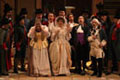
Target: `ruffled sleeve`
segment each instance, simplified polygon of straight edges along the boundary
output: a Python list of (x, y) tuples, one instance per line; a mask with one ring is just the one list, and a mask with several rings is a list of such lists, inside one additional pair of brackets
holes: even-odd
[(50, 35), (50, 33), (47, 26), (42, 26), (43, 28), (43, 32), (45, 35), (43, 36), (49, 37)]
[(34, 35), (35, 31), (35, 25), (33, 28), (32, 26), (27, 35), (27, 36), (32, 39), (34, 38), (35, 34)]
[(66, 41), (67, 39), (69, 41), (71, 38), (71, 34), (69, 33), (67, 33), (66, 37)]
[(58, 28), (59, 27), (55, 27), (51, 34), (51, 41), (54, 41), (55, 39), (56, 32)]

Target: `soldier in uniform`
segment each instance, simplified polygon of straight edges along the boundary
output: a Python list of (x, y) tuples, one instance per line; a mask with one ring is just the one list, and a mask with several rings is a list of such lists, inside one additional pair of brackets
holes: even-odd
[(8, 48), (6, 42), (8, 39), (7, 35), (8, 37), (8, 27), (9, 21), (6, 19), (2, 19), (2, 21), (0, 27), (0, 75), (8, 75), (7, 62), (8, 58), (7, 60), (7, 54)]
[(4, 7), (4, 14), (3, 19), (7, 19), (9, 22), (9, 26), (8, 30), (9, 36), (8, 35), (9, 39), (6, 43), (8, 48), (8, 52), (6, 53), (8, 53), (7, 58), (7, 68), (9, 71), (12, 67), (11, 59), (12, 53), (11, 52), (13, 39), (13, 30), (14, 32), (13, 26), (12, 13), (12, 9), (10, 5), (6, 3)]

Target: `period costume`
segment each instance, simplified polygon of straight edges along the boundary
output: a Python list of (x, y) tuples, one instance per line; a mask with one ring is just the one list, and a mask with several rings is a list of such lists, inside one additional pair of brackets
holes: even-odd
[[(119, 35), (120, 35), (120, 24), (115, 24), (115, 23), (112, 26), (110, 31), (110, 36), (109, 36), (109, 39), (111, 44), (110, 49), (111, 51), (110, 51), (110, 55), (109, 55), (110, 57), (109, 58), (112, 59), (113, 57), (112, 56), (115, 55), (117, 61), (120, 61), (120, 56), (119, 53), (120, 51), (119, 51), (120, 49), (119, 49), (120, 47), (118, 45), (120, 44), (119, 42)], [(114, 53), (112, 53), (112, 50), (113, 50)], [(111, 49), (113, 49), (111, 50)], [(119, 15), (120, 16), (120, 15)], [(120, 18), (120, 17), (119, 18)]]
[(6, 45), (6, 47), (9, 49), (5, 52), (7, 53), (6, 58), (7, 66), (7, 70), (10, 70), (12, 67), (11, 57), (12, 55), (11, 49), (13, 37), (13, 31), (12, 33), (13, 29), (11, 23), (10, 25), (11, 21), (10, 21), (6, 18), (1, 19), (4, 20), (2, 21), (6, 20), (10, 23), (8, 23), (8, 27), (6, 31), (7, 31), (7, 36), (6, 34), (7, 40), (5, 41)]
[(7, 28), (3, 28), (1, 27), (5, 25), (3, 24), (7, 24), (10, 22), (6, 19), (3, 19), (2, 22), (2, 24), (0, 28), (0, 75), (8, 75), (8, 67), (6, 66), (10, 65), (8, 63), (8, 52), (9, 50), (8, 51), (7, 41), (9, 40), (8, 29)]
[[(72, 46), (75, 50), (75, 55), (74, 53), (75, 57), (75, 67), (76, 67), (75, 71), (78, 71), (76, 72), (81, 73), (82, 71), (85, 71), (86, 65), (86, 61), (90, 60), (89, 59), (89, 48), (87, 40), (87, 35), (89, 30), (89, 26), (88, 28), (87, 25), (82, 26), (84, 25), (79, 25), (75, 27), (74, 27), (71, 33), (72, 34), (72, 38), (70, 42)], [(83, 70), (81, 68), (81, 61), (83, 61)]]
[(4, 8), (5, 6), (4, 10), (4, 14), (3, 19), (7, 19), (9, 22), (9, 27), (8, 31), (9, 35), (9, 39), (6, 43), (8, 48), (8, 50), (7, 54), (8, 52), (7, 57), (7, 68), (9, 71), (12, 67), (11, 59), (12, 53), (11, 49), (12, 49), (13, 35), (14, 30), (13, 25), (13, 21), (11, 16), (13, 15), (7, 15), (7, 12), (8, 14), (11, 10), (12, 12), (12, 9), (10, 5), (9, 4), (5, 4)]
[(12, 62), (11, 58), (13, 55), (11, 54), (13, 54), (11, 50), (12, 50), (12, 47), (13, 43), (12, 45), (13, 41), (13, 30), (14, 32), (13, 26), (13, 22), (11, 21), (9, 21), (8, 36), (8, 40), (6, 42), (8, 48), (8, 52), (6, 53), (8, 53), (7, 58), (7, 68), (9, 71), (12, 67)]
[[(0, 74), (4, 74), (8, 73), (7, 64), (7, 51), (5, 51), (5, 49), (7, 46), (6, 47), (5, 37), (7, 36), (6, 33), (7, 31), (3, 29), (0, 28), (0, 35), (1, 33), (0, 38)], [(4, 46), (3, 47), (3, 45), (4, 45)]]
[(48, 28), (50, 33), (52, 33), (53, 29), (54, 31), (55, 26), (55, 22), (54, 21), (52, 22), (48, 22)]
[[(71, 55), (72, 62), (72, 66), (75, 66), (75, 49), (74, 51), (73, 47), (71, 47)], [(68, 22), (68, 23), (72, 29), (79, 24), (76, 24), (78, 23), (73, 22)], [(69, 41), (71, 46), (72, 46), (72, 39), (71, 37), (70, 41)]]
[[(19, 15), (21, 16), (27, 16), (28, 13), (26, 8), (22, 8)], [(25, 19), (25, 26), (28, 34), (28, 30), (30, 21), (27, 17), (25, 17), (24, 21)]]
[[(52, 66), (52, 70), (54, 75), (70, 75), (70, 71), (69, 70), (71, 65), (71, 61), (70, 54), (71, 56), (70, 52), (71, 54), (71, 48), (69, 43), (68, 40), (70, 40), (70, 35), (68, 31), (67, 31), (65, 26), (62, 28), (61, 28), (57, 26), (56, 26), (54, 31), (51, 36), (51, 40), (53, 41), (50, 45), (49, 51), (50, 53), (50, 57)], [(56, 35), (56, 30), (60, 29), (58, 30), (60, 30)]]
[[(93, 71), (94, 71), (93, 75), (97, 75), (99, 77), (103, 76), (102, 75), (102, 70), (103, 66), (102, 68), (103, 64), (102, 62), (104, 61), (102, 61), (105, 55), (103, 49), (104, 46), (105, 46), (107, 42), (107, 38), (104, 30), (98, 27), (95, 27), (97, 28), (93, 28), (92, 31), (91, 29), (88, 37), (88, 39), (90, 46), (90, 54), (93, 65)], [(101, 45), (102, 43), (103, 47), (100, 47), (100, 43)], [(93, 38), (93, 36), (96, 36), (96, 39)], [(97, 65), (98, 62), (98, 67)]]
[[(102, 11), (101, 13), (100, 11), (101, 21), (101, 25), (105, 32), (107, 37), (107, 44), (105, 48), (103, 48), (103, 49), (105, 53), (104, 64), (104, 68), (106, 68), (108, 64), (107, 64), (108, 62), (108, 58), (110, 53), (109, 50), (111, 43), (110, 42), (109, 35), (110, 37), (109, 33), (110, 35), (110, 30), (112, 25), (109, 15), (107, 11)], [(102, 19), (105, 15), (106, 17), (106, 21)]]
[[(119, 54), (120, 51), (119, 50), (120, 47), (117, 45), (119, 45), (119, 41), (120, 29), (120, 24), (116, 23), (114, 23), (111, 28), (110, 30), (109, 39), (111, 41), (109, 41), (111, 45), (110, 46), (110, 52), (109, 59), (112, 59), (115, 54), (115, 56), (117, 61), (120, 61)], [(120, 12), (118, 11), (114, 17), (114, 18), (119, 20), (120, 18)]]
[(18, 73), (18, 63), (20, 60), (21, 64), (21, 71), (25, 71), (25, 64), (24, 64), (26, 52), (27, 40), (27, 32), (25, 26), (20, 24), (19, 23), (20, 20), (24, 19), (24, 17), (19, 17), (19, 20), (17, 25), (15, 25), (14, 30), (14, 38), (15, 42), (16, 52), (14, 58), (14, 72), (17, 73)]
[[(117, 65), (118, 67), (117, 66), (118, 70), (118, 74), (120, 75), (120, 53), (119, 55), (120, 51), (120, 45), (119, 47), (120, 43), (120, 36), (119, 38), (120, 34), (120, 24), (115, 24), (111, 27), (110, 36), (110, 44), (111, 42), (109, 56), (109, 60), (113, 60), (111, 61), (116, 60)], [(108, 67), (109, 70), (110, 68), (109, 73), (111, 73), (110, 70), (111, 72), (112, 63), (109, 63), (110, 65)], [(112, 66), (115, 67), (114, 65)], [(115, 58), (115, 59), (114, 60), (114, 58)], [(114, 64), (114, 61), (113, 63)]]
[[(35, 31), (35, 25), (33, 28), (32, 26), (28, 34), (28, 37), (31, 38), (30, 45), (32, 48), (32, 52), (33, 50), (32, 55), (32, 59), (33, 59), (31, 63), (32, 65), (33, 63), (33, 73), (30, 75), (35, 75), (33, 76), (40, 75), (51, 75), (50, 66), (48, 55), (48, 44), (47, 39), (48, 35), (46, 35), (45, 35), (47, 31), (47, 34), (48, 34), (48, 28), (47, 27), (42, 25), (41, 28), (42, 26), (46, 32), (43, 31), (39, 32)], [(37, 41), (34, 40), (34, 38), (37, 38)]]

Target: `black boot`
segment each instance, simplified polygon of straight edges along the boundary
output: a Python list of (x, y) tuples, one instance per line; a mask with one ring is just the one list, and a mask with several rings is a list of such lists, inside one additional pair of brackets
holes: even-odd
[(86, 66), (86, 60), (83, 60), (83, 69), (81, 73), (81, 75), (85, 75), (86, 74), (85, 70)]
[(14, 62), (14, 73), (18, 73), (18, 68), (16, 62)]
[(25, 68), (24, 62), (24, 58), (21, 58), (21, 71), (26, 71)]
[(25, 67), (24, 63), (21, 63), (21, 71), (26, 71), (25, 68)]
[(21, 71), (26, 71), (25, 68), (25, 56), (26, 48), (23, 44), (21, 47)]
[(82, 71), (81, 68), (75, 68), (74, 73), (81, 74)]
[(86, 74), (85, 70), (82, 70), (81, 75), (85, 75)]
[(100, 59), (97, 59), (98, 63), (98, 73), (97, 77), (101, 77), (102, 76), (103, 66), (102, 58), (98, 58)]
[(92, 62), (93, 66), (93, 74), (90, 76), (96, 76), (97, 74), (97, 61), (95, 57), (91, 57)]
[(16, 48), (16, 53), (14, 57), (14, 73), (18, 73), (18, 66), (20, 55), (20, 50), (19, 52)]
[(5, 72), (1, 74), (4, 76), (9, 76), (8, 72)]
[(26, 71), (24, 66), (22, 64), (21, 69), (21, 71)]
[(74, 72), (78, 74), (81, 74), (82, 69), (81, 68), (81, 59), (80, 61), (77, 57), (75, 67), (76, 67)]
[(18, 73), (17, 61), (15, 58), (14, 63), (14, 73)]

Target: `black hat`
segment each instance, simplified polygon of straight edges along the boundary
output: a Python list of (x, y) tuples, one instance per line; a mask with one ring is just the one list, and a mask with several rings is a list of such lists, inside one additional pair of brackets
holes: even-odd
[(4, 6), (4, 12), (5, 14), (10, 11), (12, 10), (12, 9), (9, 4), (6, 3)]
[(120, 13), (118, 13), (113, 17), (119, 19), (120, 19)]
[(100, 16), (107, 16), (109, 13), (106, 11), (101, 11), (100, 14)]
[(103, 10), (104, 8), (104, 4), (100, 2), (101, 3), (96, 4), (96, 8), (99, 10)]
[(120, 10), (117, 10), (115, 15), (114, 18), (120, 19)]
[(101, 16), (101, 12), (99, 12), (95, 15), (100, 16)]
[(20, 15), (23, 15), (28, 13), (26, 8), (22, 8), (20, 12)]
[(10, 21), (6, 18), (3, 18), (1, 21), (1, 26), (4, 25), (9, 24)]
[(35, 14), (42, 14), (43, 13), (42, 9), (36, 9)]
[(60, 6), (59, 11), (66, 11), (65, 7), (61, 7)]
[(26, 19), (25, 18), (24, 16), (18, 16), (16, 21), (19, 23), (22, 19)]

